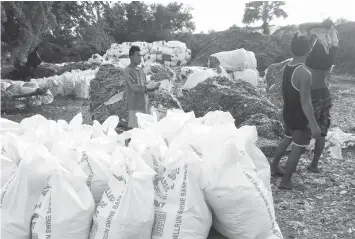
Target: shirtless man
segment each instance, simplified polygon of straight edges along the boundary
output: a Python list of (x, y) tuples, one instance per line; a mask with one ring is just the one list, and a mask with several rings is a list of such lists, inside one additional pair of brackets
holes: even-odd
[[(285, 170), (284, 175), (280, 183), (280, 188), (289, 189), (293, 188), (291, 180), (292, 176), (295, 171), (300, 158), (310, 141), (311, 137), (315, 138), (319, 138), (321, 134), (321, 131), (317, 123), (311, 101), (311, 92), (312, 76), (310, 72), (304, 64), (310, 49), (310, 43), (306, 36), (296, 33), (292, 39), (291, 46), (291, 50), (294, 56), (292, 60), (285, 66), (282, 78), (282, 90), (284, 102), (283, 111), (283, 119), (285, 123), (285, 137), (278, 147), (279, 150), (285, 145), (293, 143), (291, 152), (288, 157)], [(278, 166), (278, 161), (274, 160), (272, 167), (274, 171)]]
[[(312, 172), (319, 172), (318, 165), (319, 160), (324, 148), (326, 135), (330, 126), (330, 110), (332, 105), (331, 101), (330, 92), (328, 86), (328, 79), (330, 78), (331, 70), (334, 64), (334, 60), (339, 47), (332, 45), (326, 53), (324, 46), (318, 41), (316, 36), (311, 34), (311, 30), (317, 28), (322, 28), (329, 29), (334, 25), (331, 20), (327, 19), (321, 23), (311, 23), (301, 24), (299, 27), (301, 32), (306, 33), (313, 47), (305, 62), (308, 69), (312, 74), (311, 94), (313, 107), (316, 120), (321, 130), (321, 138), (316, 139), (313, 159), (307, 169)], [(288, 146), (292, 143), (292, 139), (285, 138), (278, 147), (275, 154), (271, 169), (273, 175), (284, 175), (284, 170), (279, 166), (279, 162), (284, 154)]]

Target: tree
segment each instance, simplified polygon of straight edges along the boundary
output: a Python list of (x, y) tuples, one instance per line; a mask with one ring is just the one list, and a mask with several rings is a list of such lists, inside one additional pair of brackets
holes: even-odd
[(335, 25), (339, 25), (342, 24), (347, 23), (350, 21), (344, 18), (339, 18), (335, 21)]
[(56, 25), (55, 17), (52, 12), (52, 2), (46, 1), (40, 2), (1, 2), (2, 14), (2, 29), (1, 40), (7, 47), (10, 50), (11, 54), (10, 62), (12, 63), (17, 59), (25, 59), (28, 53), (34, 49), (42, 40), (43, 35), (47, 33), (50, 29)]
[(40, 55), (45, 62), (59, 62), (65, 59), (70, 61), (85, 60), (92, 54), (105, 52), (112, 42), (121, 43), (125, 41), (143, 41), (170, 40), (176, 37), (176, 34), (193, 32), (195, 28), (190, 8), (176, 2), (165, 5), (149, 4), (139, 1), (133, 1), (129, 3), (98, 1), (93, 2), (85, 1), (44, 1), (40, 2), (1, 2), (1, 47), (3, 52), (9, 51), (13, 60), (25, 57), (40, 43)]
[(278, 18), (282, 17), (287, 19), (288, 15), (282, 8), (285, 4), (285, 2), (279, 1), (254, 1), (245, 4), (245, 10), (243, 19), (243, 23), (245, 24), (249, 24), (254, 23), (257, 21), (262, 21), (261, 29), (262, 28), (263, 29), (263, 33), (268, 35), (269, 33), (270, 35), (270, 20), (271, 22), (274, 18), (274, 17)]

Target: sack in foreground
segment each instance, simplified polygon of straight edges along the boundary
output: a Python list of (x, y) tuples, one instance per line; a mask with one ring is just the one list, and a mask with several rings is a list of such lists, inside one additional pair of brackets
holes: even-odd
[(91, 224), (95, 206), (93, 198), (90, 191), (85, 182), (85, 174), (79, 167), (76, 162), (72, 162), (74, 166), (69, 170), (61, 169), (50, 177), (48, 183), (44, 189), (38, 203), (35, 208), (32, 220), (31, 228), (32, 232), (32, 239), (45, 239), (49, 238), (54, 239), (61, 239), (65, 238), (70, 239), (86, 239), (89, 237)]
[(211, 170), (205, 172), (205, 178), (206, 180), (204, 189), (207, 200), (212, 209), (214, 217), (213, 226), (218, 231), (224, 236), (231, 239), (247, 238), (250, 239), (278, 239), (283, 238), (275, 218), (275, 214), (273, 204), (272, 197), (263, 183), (262, 177), (259, 176), (256, 168), (252, 169), (253, 163), (248, 157), (244, 156), (245, 153), (237, 148), (235, 140), (226, 140), (223, 144), (217, 147), (212, 151), (205, 155), (204, 160), (206, 164), (211, 164), (217, 158), (222, 159), (210, 168)]
[(143, 239), (150, 239), (154, 216), (154, 196), (153, 181), (154, 173), (132, 149), (122, 148), (117, 148), (113, 155), (113, 160), (117, 160), (114, 167), (107, 187), (104, 192), (102, 199), (94, 214), (92, 227), (90, 235), (90, 239), (99, 239), (103, 238), (110, 239), (124, 239), (128, 238)]
[(167, 165), (166, 170), (155, 188), (155, 212), (152, 239), (164, 239), (168, 238), (185, 239), (207, 239), (212, 222), (212, 218), (211, 213), (205, 201), (204, 196), (199, 184), (200, 167), (201, 160), (191, 148), (191, 151), (185, 151), (171, 150), (166, 157), (165, 162)]

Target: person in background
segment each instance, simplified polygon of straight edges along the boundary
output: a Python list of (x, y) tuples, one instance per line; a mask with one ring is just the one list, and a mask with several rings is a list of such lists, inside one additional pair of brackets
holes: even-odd
[[(338, 49), (339, 36), (334, 27), (334, 23), (329, 18), (319, 24), (300, 24), (300, 30), (307, 33), (314, 45), (309, 55), (306, 60), (306, 65), (312, 74), (311, 97), (316, 119), (322, 132), (322, 137), (316, 140), (315, 144), (313, 160), (307, 168), (312, 172), (319, 172), (318, 163), (324, 149), (326, 136), (330, 127), (331, 121), (330, 111), (332, 106), (331, 94), (329, 88), (329, 82), (330, 76), (333, 66), (335, 63), (335, 59)], [(322, 44), (321, 39), (311, 33), (315, 28), (322, 28), (327, 30), (330, 32), (329, 36), (330, 40), (329, 44)]]
[[(284, 153), (288, 145), (293, 143), (291, 152), (288, 157), (286, 164), (285, 172), (282, 171), (283, 177), (280, 183), (279, 187), (285, 189), (292, 189), (292, 184), (291, 180), (293, 174), (296, 170), (298, 162), (306, 147), (309, 143), (312, 135), (315, 138), (319, 138), (321, 134), (321, 131), (317, 123), (314, 113), (311, 101), (311, 92), (312, 76), (310, 72), (304, 64), (307, 56), (310, 50), (310, 43), (307, 37), (298, 33), (293, 36), (291, 43), (291, 50), (293, 54), (293, 59), (284, 67), (282, 82), (282, 90), (284, 102), (283, 109), (283, 118), (285, 125), (285, 136), (282, 142), (278, 145), (276, 153)], [(275, 157), (271, 169), (272, 173), (280, 173), (281, 169), (279, 165), (280, 157)]]
[(128, 128), (138, 128), (138, 122), (136, 113), (142, 113), (149, 114), (149, 101), (147, 93), (150, 91), (154, 91), (158, 89), (160, 85), (159, 83), (151, 82), (148, 85), (146, 81), (146, 76), (140, 65), (142, 57), (140, 49), (138, 46), (132, 46), (129, 51), (130, 63), (131, 64), (124, 69), (124, 76), (125, 82), (126, 96), (128, 112)]
[[(329, 89), (329, 82), (338, 48), (339, 36), (334, 27), (334, 23), (329, 19), (327, 19), (321, 23), (306, 23), (299, 26), (300, 31), (306, 34), (312, 47), (311, 51), (306, 60), (305, 64), (310, 71), (312, 75), (311, 94), (314, 111), (317, 122), (321, 130), (321, 138), (316, 139), (313, 159), (307, 169), (312, 172), (319, 172), (318, 165), (320, 158), (324, 149), (326, 136), (331, 123), (330, 110), (332, 106), (330, 90)], [(289, 145), (291, 144), (292, 140), (284, 140), (282, 144), (277, 148), (271, 170), (273, 175), (283, 175), (284, 171), (278, 164)], [(316, 34), (311, 32), (315, 29), (324, 29), (333, 34), (328, 34), (331, 43), (324, 45), (321, 39), (318, 39)]]
[(39, 47), (38, 45), (32, 52), (28, 55), (26, 65), (25, 65), (28, 71), (29, 76), (33, 76), (35, 71), (37, 68), (42, 62), (42, 61), (38, 53)]

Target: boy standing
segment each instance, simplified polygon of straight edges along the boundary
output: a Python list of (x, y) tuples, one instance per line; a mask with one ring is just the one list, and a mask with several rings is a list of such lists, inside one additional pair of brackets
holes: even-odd
[[(306, 60), (307, 56), (310, 51), (310, 44), (307, 37), (296, 33), (293, 37), (291, 43), (291, 50), (294, 56), (291, 62), (286, 65), (284, 69), (282, 83), (282, 90), (284, 102), (283, 113), (283, 118), (285, 125), (285, 137), (278, 147), (278, 151), (286, 145), (293, 143), (291, 152), (288, 157), (285, 170), (284, 175), (280, 183), (280, 188), (288, 189), (292, 189), (292, 182), (291, 181), (292, 175), (295, 171), (300, 158), (309, 143), (312, 135), (316, 139), (321, 136), (321, 131), (315, 118), (311, 101), (311, 92), (312, 76), (310, 72), (304, 64)], [(281, 170), (278, 164), (280, 160), (276, 159), (271, 166), (272, 172)]]

